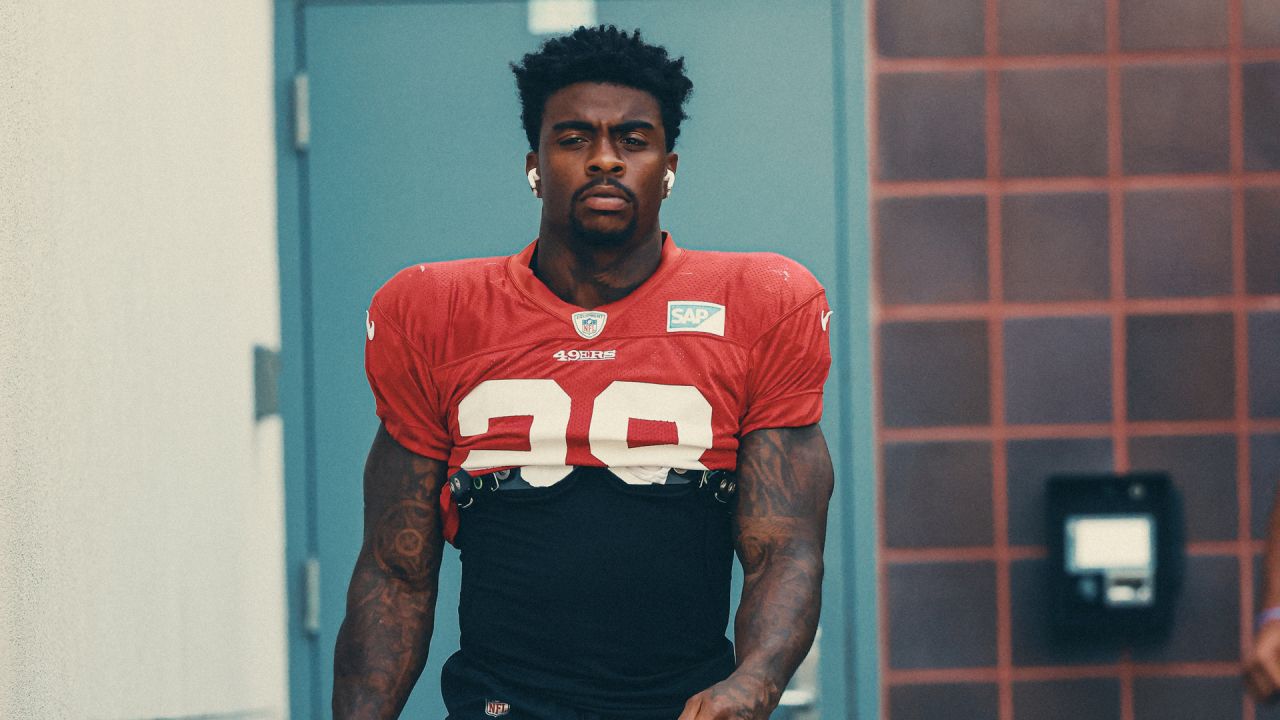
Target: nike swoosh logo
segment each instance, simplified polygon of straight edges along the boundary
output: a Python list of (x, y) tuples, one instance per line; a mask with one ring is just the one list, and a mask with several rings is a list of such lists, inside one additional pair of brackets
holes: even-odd
[(823, 331), (827, 331), (830, 318), (833, 313), (831, 310), (821, 313), (821, 324)]
[[(366, 332), (368, 340), (373, 341), (375, 334), (375, 323), (371, 320), (369, 312), (366, 310)], [(825, 327), (825, 320), (824, 325)]]

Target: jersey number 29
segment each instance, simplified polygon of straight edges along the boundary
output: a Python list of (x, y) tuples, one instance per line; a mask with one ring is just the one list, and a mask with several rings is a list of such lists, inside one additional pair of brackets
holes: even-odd
[[(713, 444), (712, 407), (699, 390), (692, 386), (623, 381), (614, 381), (594, 399), (588, 435), (589, 452), (609, 467), (652, 466), (705, 469), (699, 459)], [(517, 416), (531, 416), (528, 450), (472, 449), (461, 464), (468, 469), (521, 466), (523, 479), (536, 486), (550, 486), (567, 475), (571, 468), (567, 467), (568, 437), (572, 400), (556, 381), (549, 379), (509, 379), (482, 381), (459, 404), (457, 417), (460, 434), (465, 437), (487, 433), (492, 419)], [(628, 443), (628, 430), (632, 419), (674, 423), (678, 443), (632, 447)]]

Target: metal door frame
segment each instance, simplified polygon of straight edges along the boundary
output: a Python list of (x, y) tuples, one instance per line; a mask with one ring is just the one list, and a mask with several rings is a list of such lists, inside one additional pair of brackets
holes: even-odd
[[(843, 280), (833, 288), (833, 304), (844, 318), (833, 330), (834, 371), (841, 392), (834, 398), (837, 420), (831, 433), (836, 464), (845, 471), (831, 518), (827, 553), (828, 571), (823, 593), (824, 611), (821, 676), (824, 718), (834, 720), (842, 707), (848, 720), (874, 720), (880, 717), (879, 654), (876, 553), (878, 528), (871, 368), (869, 211), (865, 63), (865, 0), (815, 0), (832, 4), (834, 124), (835, 170), (835, 252)], [(295, 148), (294, 77), (307, 68), (304, 27), (306, 6), (362, 3), (357, 0), (274, 0), (274, 81), (281, 334), (280, 406), (284, 427), (285, 503), (289, 703), (292, 717), (303, 718), (328, 706), (328, 699), (318, 697), (321, 674), (317, 639), (304, 628), (306, 592), (305, 564), (317, 549), (312, 302), (308, 158)], [(382, 0), (386, 3), (446, 3), (458, 0)], [(482, 0), (488, 2), (524, 2), (520, 0)]]

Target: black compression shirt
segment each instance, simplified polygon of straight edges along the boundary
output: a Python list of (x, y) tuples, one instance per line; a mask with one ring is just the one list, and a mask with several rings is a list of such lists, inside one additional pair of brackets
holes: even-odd
[(690, 485), (628, 485), (603, 468), (579, 468), (553, 487), (486, 492), (462, 512), (457, 542), (463, 560), (460, 605), (461, 651), (468, 660), (507, 682), (606, 716), (669, 711), (674, 718), (689, 697), (730, 675), (734, 667), (733, 647), (726, 637), (732, 557), (730, 517), (726, 507)]

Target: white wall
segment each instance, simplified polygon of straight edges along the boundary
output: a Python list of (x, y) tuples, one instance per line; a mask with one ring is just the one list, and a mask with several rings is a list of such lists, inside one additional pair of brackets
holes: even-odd
[(278, 419), (253, 423), (252, 345), (279, 346), (273, 123), (271, 0), (153, 1), (7, 0), (0, 2), (0, 718), (137, 718), (207, 714), (284, 716), (286, 709), (281, 437)]

